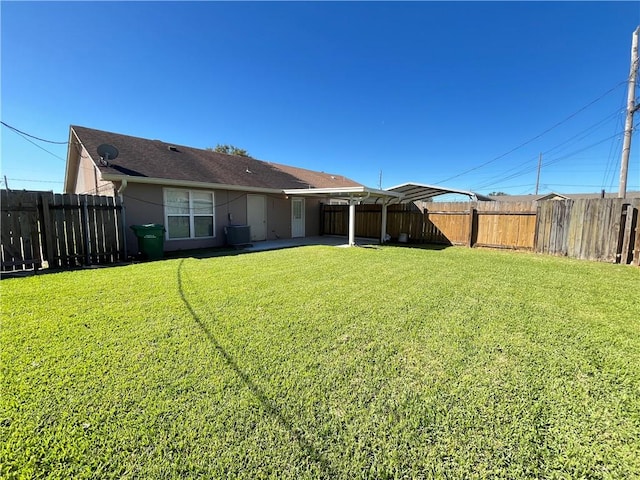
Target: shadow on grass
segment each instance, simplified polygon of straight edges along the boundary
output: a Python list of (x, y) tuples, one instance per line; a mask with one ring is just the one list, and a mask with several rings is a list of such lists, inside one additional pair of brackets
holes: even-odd
[(194, 258), (201, 259), (219, 257), (240, 255), (241, 254), (247, 253), (243, 248), (225, 247), (209, 247), (211, 248), (190, 249), (170, 251), (164, 252), (164, 259), (177, 259)]
[[(318, 242), (312, 243), (307, 244), (277, 245), (265, 248), (228, 247), (230, 246), (205, 248), (189, 250), (181, 250), (165, 252), (165, 259), (193, 258), (200, 259), (216, 257), (231, 256), (277, 250), (281, 250), (294, 249), (306, 246), (338, 246), (334, 244)], [(360, 239), (354, 246), (358, 248), (377, 250), (386, 247), (395, 247), (426, 250), (439, 251), (454, 246), (451, 244), (404, 243), (396, 242), (387, 242), (382, 245), (376, 244), (372, 244)]]
[(308, 459), (317, 464), (323, 472), (323, 478), (336, 478), (336, 473), (325, 457), (318, 451), (314, 447), (305, 437), (304, 432), (294, 426), (291, 420), (285, 416), (282, 412), (267, 396), (261, 389), (238, 365), (235, 360), (221, 345), (209, 329), (196, 312), (185, 294), (183, 286), (183, 266), (185, 259), (180, 260), (177, 272), (177, 280), (179, 293), (184, 304), (195, 322), (205, 335), (215, 349), (221, 356), (227, 364), (238, 376), (260, 402), (263, 407), (270, 416), (276, 419), (281, 426), (286, 429), (289, 434), (298, 444)]
[(387, 246), (414, 249), (429, 250), (438, 251), (443, 250), (453, 246), (453, 244), (445, 244), (423, 243), (407, 243), (393, 242), (389, 242), (384, 244)]
[[(71, 271), (78, 271), (128, 266), (134, 264), (156, 261), (182, 259), (189, 258), (201, 259), (239, 255), (274, 250), (292, 249), (304, 246), (319, 245), (332, 246), (328, 243), (314, 242), (308, 244), (275, 246), (268, 248), (253, 249), (249, 248), (227, 246), (169, 251), (164, 252), (163, 258), (156, 260), (130, 257), (127, 261), (83, 266), (59, 268), (43, 268), (35, 270), (0, 271), (0, 280), (12, 278), (28, 277), (38, 275), (52, 274)], [(360, 248), (377, 250), (384, 247), (395, 247), (438, 251), (454, 246), (450, 244), (438, 244), (387, 242), (383, 245), (371, 244), (362, 241), (354, 246)]]

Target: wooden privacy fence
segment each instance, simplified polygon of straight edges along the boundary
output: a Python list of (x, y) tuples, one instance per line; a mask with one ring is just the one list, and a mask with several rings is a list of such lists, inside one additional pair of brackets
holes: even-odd
[[(392, 205), (388, 207), (386, 231), (392, 238), (398, 239), (401, 233), (407, 234), (409, 241), (420, 243), (440, 243), (452, 245), (488, 246), (508, 248), (524, 248), (533, 249), (536, 210), (533, 202), (518, 203), (490, 202), (458, 202), (456, 203), (432, 203), (423, 212), (412, 205)], [(380, 238), (382, 211), (381, 205), (364, 204), (356, 207), (356, 236), (368, 238)], [(322, 232), (328, 234), (346, 235), (348, 231), (348, 207), (343, 205), (323, 205)]]
[[(640, 240), (638, 224), (638, 210), (640, 206), (640, 199), (629, 200), (617, 199), (591, 199), (587, 200), (552, 200), (541, 202), (477, 202), (431, 203), (422, 211), (413, 205), (392, 205), (388, 207), (386, 232), (394, 239), (398, 239), (401, 233), (406, 233), (410, 242), (516, 249), (601, 261), (640, 264)], [(380, 238), (382, 211), (381, 205), (358, 205), (356, 209), (356, 236), (368, 238)], [(321, 217), (321, 232), (325, 234), (347, 235), (348, 231), (348, 205), (323, 205)]]
[(435, 203), (428, 205), (424, 212), (425, 224), (428, 234), (426, 238), (428, 242), (499, 248), (522, 249), (532, 250), (534, 245), (536, 218), (536, 207), (535, 202), (457, 202), (455, 203)]
[(536, 245), (537, 252), (583, 259), (638, 265), (640, 260), (640, 230), (638, 226), (638, 211), (640, 207), (640, 199), (581, 199), (579, 200), (560, 200), (541, 202), (538, 208), (538, 223)]
[(124, 239), (122, 225), (122, 206), (119, 199), (103, 196), (56, 194), (49, 192), (33, 192), (0, 190), (1, 210), (1, 270), (5, 272), (24, 270), (37, 270), (41, 268), (71, 268), (90, 265), (113, 263), (125, 259)]

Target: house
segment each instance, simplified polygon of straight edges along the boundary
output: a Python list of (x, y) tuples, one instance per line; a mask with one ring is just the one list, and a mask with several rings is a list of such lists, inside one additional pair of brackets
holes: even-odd
[[(166, 251), (220, 246), (225, 244), (225, 227), (232, 225), (250, 225), (251, 241), (319, 235), (320, 224), (320, 203), (326, 200), (330, 193), (337, 190), (363, 190), (364, 186), (344, 176), (315, 171), (154, 140), (147, 139), (71, 125), (64, 185), (65, 193), (120, 196), (125, 206), (125, 225), (160, 223), (166, 228), (164, 247)], [(129, 253), (136, 253), (137, 240), (131, 228), (125, 228)], [(285, 191), (300, 192), (319, 190), (329, 192), (325, 195), (288, 195)], [(101, 157), (97, 150), (102, 144), (103, 148)]]
[(475, 199), (487, 199), (471, 192), (417, 183), (407, 183), (385, 190), (370, 188), (343, 176), (169, 143), (71, 125), (64, 183), (64, 193), (118, 196), (124, 208), (123, 228), (128, 254), (137, 254), (137, 239), (130, 225), (161, 224), (165, 227), (164, 251), (172, 251), (221, 246), (227, 243), (226, 231), (233, 226), (249, 226), (250, 242), (320, 235), (321, 204), (338, 201), (349, 205), (349, 245), (355, 245), (355, 205), (363, 203), (381, 204), (380, 241), (386, 238), (387, 206), (392, 203), (418, 202), (449, 193), (463, 194)]

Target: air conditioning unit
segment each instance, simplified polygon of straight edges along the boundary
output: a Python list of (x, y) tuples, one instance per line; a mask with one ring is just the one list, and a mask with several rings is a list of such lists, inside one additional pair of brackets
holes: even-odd
[(227, 244), (234, 246), (239, 246), (249, 244), (251, 243), (250, 225), (230, 225), (225, 227), (225, 232), (226, 236)]

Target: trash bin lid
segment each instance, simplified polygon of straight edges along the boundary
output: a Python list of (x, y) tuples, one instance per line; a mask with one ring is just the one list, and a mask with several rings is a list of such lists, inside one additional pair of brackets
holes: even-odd
[(159, 229), (164, 230), (164, 225), (160, 224), (156, 224), (150, 223), (151, 224), (137, 225), (131, 225), (130, 228), (134, 230), (146, 230)]

